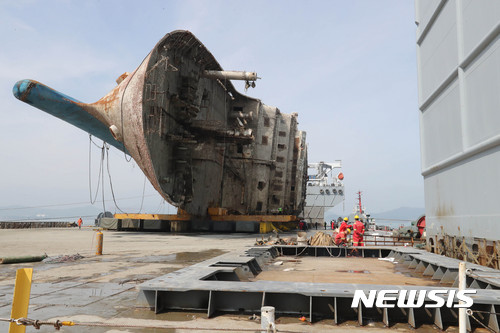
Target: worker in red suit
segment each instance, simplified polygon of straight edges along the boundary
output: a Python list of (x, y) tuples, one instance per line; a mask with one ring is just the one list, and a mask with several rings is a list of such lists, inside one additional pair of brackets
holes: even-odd
[(348, 219), (349, 218), (345, 217), (341, 224), (339, 228), (339, 232), (344, 232), (347, 228), (351, 228), (352, 230), (352, 226), (348, 224), (347, 225)]
[(343, 245), (347, 245), (347, 235), (349, 235), (350, 231), (350, 230), (348, 227), (346, 230), (338, 233), (337, 234), (334, 239), (334, 243), (338, 246)]
[(359, 219), (359, 216), (355, 215), (355, 222), (353, 228), (353, 246), (364, 246), (363, 237), (365, 230), (364, 222), (363, 224)]

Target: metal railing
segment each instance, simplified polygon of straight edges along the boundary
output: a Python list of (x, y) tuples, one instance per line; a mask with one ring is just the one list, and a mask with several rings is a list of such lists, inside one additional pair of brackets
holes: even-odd
[(423, 243), (423, 240), (419, 239), (410, 238), (406, 238), (394, 236), (386, 236), (382, 235), (378, 236), (366, 235), (363, 240), (365, 246), (412, 246)]

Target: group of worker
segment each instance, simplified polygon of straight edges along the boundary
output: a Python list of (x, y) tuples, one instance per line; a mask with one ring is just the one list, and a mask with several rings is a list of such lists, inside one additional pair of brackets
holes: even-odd
[(355, 221), (354, 225), (347, 224), (349, 218), (345, 217), (341, 224), (339, 228), (339, 232), (337, 234), (334, 239), (334, 243), (339, 246), (347, 244), (347, 236), (351, 233), (351, 229), (353, 233), (353, 246), (364, 246), (363, 237), (365, 230), (364, 223), (361, 222), (358, 215), (355, 216)]

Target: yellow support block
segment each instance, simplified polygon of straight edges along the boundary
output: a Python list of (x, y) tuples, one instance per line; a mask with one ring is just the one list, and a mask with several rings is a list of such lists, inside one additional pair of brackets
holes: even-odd
[[(23, 318), (27, 318), (30, 297), (32, 278), (33, 270), (34, 269), (30, 268), (17, 269), (15, 284), (12, 307), (11, 314), (11, 318), (16, 319)], [(18, 325), (15, 323), (11, 322), (9, 326), (9, 333), (24, 333), (27, 328), (23, 325)]]
[(280, 230), (274, 226), (274, 225), (271, 221), (271, 228), (277, 232), (278, 232), (282, 231)]
[(228, 211), (226, 210), (228, 209), (220, 208), (209, 207), (208, 210), (208, 215), (213, 216), (218, 216), (227, 215)]
[(281, 223), (286, 222), (292, 222), (298, 219), (293, 215), (224, 215), (222, 216), (212, 216), (210, 217), (212, 221), (236, 221), (234, 222), (243, 221), (252, 221), (264, 223), (271, 222)]
[(260, 233), (262, 234), (266, 234), (272, 231), (273, 230), (271, 222), (261, 222), (260, 225)]
[(259, 226), (260, 226), (260, 233), (265, 234), (273, 231), (274, 230), (278, 232), (290, 231), (291, 230), (297, 227), (297, 223), (295, 221), (293, 222), (261, 222)]

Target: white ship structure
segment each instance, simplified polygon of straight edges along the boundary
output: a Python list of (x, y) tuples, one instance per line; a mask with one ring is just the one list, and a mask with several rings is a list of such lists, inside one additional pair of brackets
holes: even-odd
[(340, 169), (342, 166), (341, 160), (338, 160), (332, 163), (319, 162), (319, 163), (308, 163), (308, 169), (314, 169), (316, 173), (312, 174), (308, 173), (306, 196), (306, 204), (304, 208), (304, 218), (307, 223), (314, 224), (317, 222), (322, 225), (325, 221), (324, 216), (325, 209), (329, 209), (344, 201), (344, 186), (342, 181), (344, 177), (342, 173), (334, 174), (334, 169)]

